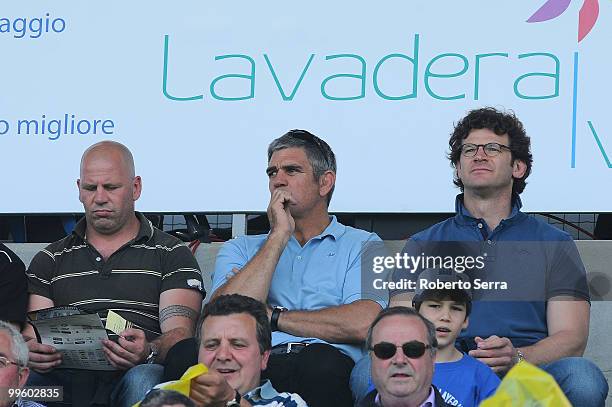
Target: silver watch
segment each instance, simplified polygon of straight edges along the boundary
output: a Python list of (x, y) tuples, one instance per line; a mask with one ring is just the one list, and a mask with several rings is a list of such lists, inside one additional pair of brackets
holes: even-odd
[(156, 345), (152, 342), (149, 343), (150, 347), (150, 352), (145, 361), (146, 364), (151, 364), (155, 363), (155, 361), (159, 353)]
[(516, 349), (516, 353), (514, 357), (513, 358), (514, 365), (515, 365), (525, 360), (523, 352), (519, 349)]

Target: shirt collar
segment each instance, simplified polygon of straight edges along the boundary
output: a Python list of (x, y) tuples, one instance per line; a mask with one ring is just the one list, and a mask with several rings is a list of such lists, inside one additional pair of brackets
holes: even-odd
[(243, 396), (247, 399), (256, 401), (259, 400), (270, 400), (278, 396), (279, 393), (276, 391), (269, 380), (266, 380), (262, 385), (250, 391)]
[(430, 390), (430, 393), (428, 397), (421, 406), (422, 407), (436, 407), (435, 398), (435, 392), (433, 386), (432, 386)]
[(328, 236), (332, 236), (337, 241), (345, 232), (347, 227), (338, 222), (336, 216), (332, 215), (330, 218), (330, 222), (328, 226), (319, 234), (313, 237), (309, 240), (318, 239), (323, 239)]
[[(135, 212), (135, 214), (138, 219), (140, 224), (138, 233), (134, 241), (147, 240), (151, 239), (154, 231), (152, 223), (140, 212)], [(86, 226), (86, 219), (84, 215), (77, 223), (73, 231), (73, 235), (77, 235), (80, 239), (85, 240)]]
[[(435, 392), (432, 385), (431, 389), (430, 387), (430, 392), (428, 398), (418, 407), (436, 407), (435, 398)], [(382, 406), (381, 404), (380, 397), (380, 393), (377, 393), (375, 399), (375, 405), (378, 406)]]
[(314, 238), (323, 238), (327, 236), (333, 236), (335, 240), (339, 239), (342, 234), (344, 234), (346, 227), (337, 221), (336, 215), (332, 215), (330, 220), (330, 224), (326, 227), (322, 233)]
[[(455, 209), (456, 213), (455, 218), (459, 224), (466, 225), (470, 225), (479, 222), (479, 219), (473, 217), (465, 206), (464, 203), (464, 195), (463, 193), (456, 196)], [(508, 218), (501, 221), (505, 223), (513, 223), (521, 219), (526, 215), (519, 211), (522, 207), (522, 202), (518, 194), (512, 194), (511, 203), (511, 212)]]

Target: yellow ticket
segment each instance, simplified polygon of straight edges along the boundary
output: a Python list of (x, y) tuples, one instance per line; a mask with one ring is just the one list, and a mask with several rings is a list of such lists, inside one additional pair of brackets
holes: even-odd
[(126, 329), (133, 325), (128, 321), (115, 312), (109, 309), (107, 316), (105, 328), (115, 333), (115, 334), (119, 334)]

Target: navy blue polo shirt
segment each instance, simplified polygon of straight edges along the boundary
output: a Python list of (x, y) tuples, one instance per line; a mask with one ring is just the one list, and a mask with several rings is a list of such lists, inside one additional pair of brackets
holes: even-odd
[(522, 204), (518, 195), (513, 196), (511, 213), (508, 218), (502, 220), (494, 230), (490, 230), (484, 219), (479, 219), (472, 216), (463, 204), (463, 193), (456, 197), (456, 215), (412, 236), (412, 241), (439, 241), (481, 242), (482, 247), (494, 254), (497, 248), (497, 262), (505, 264), (505, 273), (514, 275), (529, 276), (519, 280), (526, 285), (541, 285), (544, 295), (533, 300), (509, 301), (478, 301), (475, 295), (468, 328), (461, 333), (458, 343), (464, 352), (475, 347), (473, 340), (475, 336), (486, 337), (493, 335), (508, 337), (516, 347), (531, 345), (548, 336), (546, 317), (546, 299), (560, 295), (568, 295), (590, 301), (585, 269), (572, 238), (569, 234), (552, 226), (533, 216), (520, 211)]

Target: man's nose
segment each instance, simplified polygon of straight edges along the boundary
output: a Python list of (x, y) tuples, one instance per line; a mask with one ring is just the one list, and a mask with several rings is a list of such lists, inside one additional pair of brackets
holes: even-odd
[(392, 358), (392, 363), (396, 365), (404, 365), (408, 363), (409, 358), (405, 355), (401, 346), (398, 346), (395, 354)]
[(96, 203), (104, 203), (108, 201), (108, 193), (104, 187), (102, 186), (98, 186), (95, 193), (94, 198)]
[(478, 145), (477, 148), (475, 156), (473, 158), (478, 160), (487, 159), (489, 158), (485, 152), (485, 146), (483, 145)]
[(224, 343), (220, 344), (215, 355), (215, 359), (222, 361), (227, 361), (232, 359), (231, 349), (229, 344), (222, 344)]
[(277, 188), (287, 186), (287, 175), (281, 170), (276, 173), (276, 174), (272, 179), (272, 184), (274, 188)]

